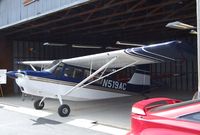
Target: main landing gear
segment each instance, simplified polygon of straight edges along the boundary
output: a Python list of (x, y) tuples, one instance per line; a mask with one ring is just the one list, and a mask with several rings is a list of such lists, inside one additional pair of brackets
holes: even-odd
[(61, 105), (58, 109), (58, 114), (62, 117), (67, 117), (70, 113), (70, 107), (66, 104)]
[[(67, 104), (63, 104), (61, 96), (58, 96), (59, 101), (61, 105), (60, 105), (58, 109), (58, 113), (61, 117), (65, 117), (69, 116), (71, 110), (69, 106)], [(42, 110), (43, 109), (45, 104), (44, 103), (45, 98), (44, 98), (40, 100), (36, 100), (34, 103), (34, 108), (37, 110)]]

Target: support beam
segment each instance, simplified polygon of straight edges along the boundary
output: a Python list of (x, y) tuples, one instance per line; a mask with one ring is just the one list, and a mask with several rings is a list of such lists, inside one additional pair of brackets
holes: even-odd
[(75, 18), (78, 17), (90, 14), (92, 12), (96, 12), (110, 8), (113, 8), (117, 6), (122, 4), (126, 4), (132, 2), (129, 0), (124, 0), (120, 2), (118, 2), (109, 6), (105, 6), (97, 8), (94, 8), (85, 12), (79, 12), (81, 13), (71, 15), (67, 14), (67, 16), (60, 17), (59, 19), (51, 20), (49, 22), (49, 20), (42, 23), (38, 23), (37, 25), (29, 26), (28, 26), (24, 28), (20, 28), (17, 30), (12, 30), (14, 31), (9, 33), (6, 35), (11, 35), (16, 33), (29, 30), (40, 27), (44, 27), (48, 25), (51, 25), (55, 23), (56, 24), (61, 21), (65, 20), (70, 19), (70, 20)]
[(184, 6), (179, 9), (178, 9), (167, 16), (164, 17), (169, 18), (170, 18), (177, 14), (178, 13), (185, 10), (186, 8), (187, 10), (189, 6), (190, 7), (195, 4), (195, 1), (192, 0), (190, 3), (188, 3)]
[[(119, 24), (122, 21), (126, 21), (126, 23), (134, 19), (135, 21), (138, 17), (138, 16), (133, 16), (131, 14), (144, 11), (145, 10), (150, 10), (156, 8), (160, 6), (165, 6), (172, 5), (177, 3), (177, 1), (176, 0), (174, 1), (166, 2), (161, 4), (157, 4), (149, 6), (139, 7), (141, 8), (137, 7), (144, 3), (142, 1), (135, 5), (131, 6), (124, 11), (119, 11), (116, 13), (104, 15), (100, 17), (90, 18), (89, 20), (89, 18), (84, 21), (79, 21), (72, 23), (55, 27), (52, 27), (51, 30), (54, 33), (60, 30), (61, 30), (78, 29), (80, 25), (87, 25), (88, 23), (90, 24), (86, 27), (90, 27), (91, 23), (95, 23), (101, 21), (106, 22), (104, 23), (100, 23), (92, 25), (91, 27), (93, 27), (97, 25), (107, 25), (116, 22), (117, 20), (113, 22), (110, 21), (108, 24), (108, 20), (112, 18), (117, 17), (128, 15), (131, 15), (131, 18), (129, 18), (125, 20), (119, 20)], [(73, 19), (76, 17), (78, 17), (84, 15), (90, 16), (91, 12), (93, 14), (102, 10), (102, 11), (108, 9), (115, 8), (113, 7), (119, 6), (118, 3), (114, 4), (109, 6), (95, 8), (92, 10), (81, 13), (76, 15), (72, 15), (64, 18), (65, 20), (68, 19)], [(41, 33), (45, 33), (50, 29), (45, 28), (42, 30), (41, 30), (37, 28), (33, 34), (32, 34), (33, 36)], [(14, 31), (10, 33), (7, 34), (10, 35), (11, 35), (21, 31), (22, 30), (27, 30), (31, 28), (35, 28), (35, 26), (33, 27), (28, 27), (28, 29), (22, 29), (18, 31)], [(128, 1), (124, 1), (122, 2), (121, 3), (123, 7), (123, 4), (131, 4), (126, 2)], [(139, 19), (140, 18), (144, 18), (146, 15), (142, 16), (139, 16)], [(164, 11), (160, 13), (155, 13), (158, 14), (163, 14), (164, 12)], [(49, 21), (49, 23), (53, 22), (57, 20), (52, 20), (54, 21)], [(63, 20), (57, 19), (61, 21)], [(29, 33), (31, 32), (27, 32), (25, 33)], [(43, 24), (45, 23), (40, 23)]]
[(198, 95), (197, 95), (199, 99), (200, 97), (200, 0), (196, 0), (196, 4), (197, 18), (197, 61), (198, 59), (197, 63), (199, 64), (197, 64), (198, 68)]
[[(71, 34), (77, 32), (81, 33), (81, 31), (88, 31), (83, 33), (84, 35), (95, 34), (107, 32), (118, 30), (122, 29), (122, 28), (119, 26), (121, 25), (115, 26), (115, 24), (118, 24), (125, 22), (122, 19), (121, 21), (113, 22), (106, 25), (111, 25), (113, 26), (106, 29), (94, 30), (95, 28), (99, 28), (103, 26), (101, 25), (95, 25), (91, 26), (78, 29), (77, 29), (70, 31)], [(129, 29), (130, 28), (142, 26), (147, 25), (159, 23), (165, 22), (167, 23), (168, 21), (172, 21), (175, 19), (173, 18), (169, 19), (165, 19), (153, 20), (147, 22), (143, 22), (138, 24), (134, 23), (130, 25), (128, 25), (125, 27), (123, 29)], [(193, 14), (189, 15), (185, 15), (180, 18), (181, 19), (188, 19), (192, 17), (195, 17), (195, 15)], [(133, 19), (129, 21), (132, 21), (141, 19), (144, 17), (134, 17), (136, 18), (131, 18)], [(66, 30), (65, 32), (61, 32), (57, 34), (53, 35), (55, 36), (59, 36), (61, 33), (61, 35), (67, 33)], [(157, 13), (157, 15), (161, 15), (161, 13)], [(167, 13), (162, 13), (165, 14)], [(89, 31), (90, 30), (92, 31)]]

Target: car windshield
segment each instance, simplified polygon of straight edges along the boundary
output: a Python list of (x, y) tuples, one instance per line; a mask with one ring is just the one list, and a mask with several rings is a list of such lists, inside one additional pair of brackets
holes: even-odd
[(165, 105), (158, 107), (154, 108), (151, 110), (149, 111), (154, 112), (162, 111), (166, 110), (179, 107), (188, 105), (200, 102), (200, 99), (196, 99), (198, 100), (191, 100), (187, 101), (174, 104)]

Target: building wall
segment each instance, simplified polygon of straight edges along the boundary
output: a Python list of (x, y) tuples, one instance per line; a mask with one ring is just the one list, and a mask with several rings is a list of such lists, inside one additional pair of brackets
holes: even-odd
[(197, 90), (197, 62), (194, 60), (186, 60), (188, 61), (178, 62), (174, 62), (155, 64), (151, 65), (151, 69), (152, 83), (154, 87), (159, 87), (163, 88), (168, 89), (179, 91), (189, 91), (193, 92)]
[(181, 40), (185, 42), (191, 47), (191, 50), (193, 50), (191, 54), (185, 57), (180, 61), (173, 62), (173, 61), (165, 63), (152, 64), (151, 67), (152, 85), (156, 87), (160, 87), (166, 89), (180, 91), (187, 91), (194, 92), (197, 90), (198, 84), (197, 66), (197, 62), (196, 47), (197, 46), (196, 41), (196, 37), (190, 38), (192, 37), (187, 38), (187, 37)]
[[(10, 41), (3, 37), (1, 37), (0, 40), (0, 69), (6, 69), (9, 70), (7, 71), (12, 70), (12, 44)], [(4, 95), (11, 95), (13, 94), (12, 90), (13, 92), (13, 87), (12, 83), (13, 84), (11, 79), (8, 78), (7, 80), (7, 84), (3, 84), (1, 85), (3, 92)]]
[[(196, 54), (193, 54), (188, 56), (184, 59), (179, 62), (171, 62), (163, 63), (151, 64), (150, 67), (151, 77), (152, 87), (164, 88), (170, 90), (168, 89), (179, 91), (195, 91), (197, 88), (197, 65)], [(13, 66), (14, 70), (21, 69), (30, 68), (30, 67), (19, 65), (16, 64), (16, 61), (33, 60), (48, 60), (59, 59), (70, 58), (80, 56), (102, 52), (106, 51), (105, 50), (99, 49), (83, 49), (73, 48), (70, 46), (59, 47), (51, 46), (43, 46), (43, 43), (38, 42), (26, 41), (14, 41), (13, 44)], [(187, 42), (189, 46), (193, 47), (192, 50), (196, 51), (196, 38), (185, 38), (181, 41), (185, 40)], [(15, 92), (17, 92), (17, 88), (15, 88)]]
[(34, 0), (36, 1), (32, 3), (27, 5), (24, 5), (24, 0), (0, 0), (0, 26), (2, 26), (10, 24), (26, 19), (43, 14), (44, 14), (53, 10), (56, 10), (60, 8), (66, 8), (72, 6), (88, 1), (89, 0)]

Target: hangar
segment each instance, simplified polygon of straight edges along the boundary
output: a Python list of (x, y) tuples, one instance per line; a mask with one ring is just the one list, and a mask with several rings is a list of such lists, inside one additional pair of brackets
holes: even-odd
[[(178, 91), (187, 91), (194, 92), (197, 88), (197, 71), (196, 48), (196, 35), (189, 34), (187, 30), (180, 30), (170, 29), (165, 27), (168, 22), (179, 21), (196, 26), (196, 2), (192, 0), (171, 0), (167, 1), (161, 0), (152, 0), (150, 1), (144, 0), (62, 0), (52, 1), (54, 0), (0, 0), (0, 46), (1, 54), (0, 61), (1, 69), (6, 69), (11, 70), (20, 68), (15, 61), (26, 60), (38, 60), (57, 59), (68, 58), (101, 52), (110, 51), (111, 48), (125, 48), (125, 46), (116, 45), (116, 41), (120, 41), (141, 44), (148, 44), (172, 40), (181, 40), (186, 42), (190, 45), (195, 54), (180, 63), (174, 62), (150, 65), (150, 69), (152, 80), (156, 86), (168, 88)], [(8, 79), (8, 84), (5, 86), (7, 90), (3, 92), (7, 95), (15, 94), (19, 92), (14, 86), (12, 81)]]

